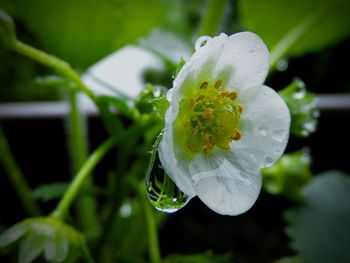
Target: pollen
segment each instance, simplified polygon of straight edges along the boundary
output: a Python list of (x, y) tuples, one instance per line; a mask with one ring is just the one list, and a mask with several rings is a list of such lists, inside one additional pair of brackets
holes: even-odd
[(228, 150), (231, 146), (231, 142), (241, 140), (242, 134), (239, 129), (240, 120), (240, 116), (243, 111), (243, 106), (235, 102), (239, 94), (235, 91), (229, 90), (223, 87), (223, 81), (219, 79), (215, 81), (204, 81), (196, 88), (194, 87), (180, 102), (179, 112), (175, 121), (174, 130), (175, 139), (186, 154), (194, 155), (192, 154), (203, 153), (206, 157), (213, 151), (218, 148)]

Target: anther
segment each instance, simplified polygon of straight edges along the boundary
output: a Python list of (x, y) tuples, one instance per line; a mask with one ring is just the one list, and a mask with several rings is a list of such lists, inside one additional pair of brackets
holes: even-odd
[(231, 137), (231, 139), (237, 141), (241, 139), (242, 138), (242, 134), (238, 131), (236, 131)]
[(224, 91), (220, 93), (221, 98), (222, 97), (226, 97), (229, 96), (229, 92), (228, 91)]
[(203, 82), (200, 87), (200, 89), (206, 89), (208, 85), (208, 82)]
[(220, 88), (222, 84), (222, 80), (220, 79), (218, 79), (215, 84), (215, 88), (218, 89)]
[(230, 91), (228, 95), (227, 95), (231, 100), (235, 100), (237, 97), (237, 93), (233, 91), (231, 93)]
[(243, 108), (242, 105), (238, 104), (236, 106), (237, 110), (241, 113), (243, 112)]

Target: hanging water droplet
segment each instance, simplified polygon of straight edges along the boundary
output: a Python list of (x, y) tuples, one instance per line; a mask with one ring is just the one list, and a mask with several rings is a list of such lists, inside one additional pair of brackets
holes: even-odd
[(149, 164), (146, 174), (146, 189), (149, 199), (151, 203), (157, 210), (169, 213), (175, 212), (182, 208), (187, 204), (190, 199), (186, 194), (182, 192), (170, 178), (165, 171), (162, 166), (158, 154), (158, 147), (163, 135), (163, 130), (157, 138), (153, 146), (152, 153)]
[(268, 135), (267, 134), (266, 128), (261, 126), (258, 128), (259, 133), (264, 136)]
[(202, 47), (206, 45), (212, 38), (208, 36), (202, 36), (198, 38), (195, 43), (195, 49), (196, 51), (200, 49)]
[(151, 171), (146, 179), (146, 184), (147, 192), (149, 199), (151, 203), (157, 210), (169, 213), (172, 213), (177, 211), (185, 206), (189, 200), (188, 196), (181, 191), (165, 172), (161, 165), (157, 152), (155, 158)]

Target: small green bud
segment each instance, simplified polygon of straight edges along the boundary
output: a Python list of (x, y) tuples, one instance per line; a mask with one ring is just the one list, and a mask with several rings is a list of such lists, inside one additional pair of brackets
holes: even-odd
[[(163, 119), (163, 114), (164, 114), (168, 106), (169, 105), (165, 105), (164, 99), (165, 90), (159, 86), (154, 86), (150, 84), (148, 84), (141, 92), (137, 100), (135, 101), (135, 105), (139, 112), (145, 114), (149, 114), (154, 112), (159, 113), (161, 119), (162, 117)], [(165, 111), (164, 107), (166, 107)]]
[(281, 91), (280, 90), (279, 94), (284, 100), (288, 106), (291, 113), (292, 120), (291, 127), (291, 132), (295, 135), (299, 137), (308, 137), (311, 133), (315, 132), (317, 124), (317, 119), (319, 115), (319, 111), (315, 107), (316, 101), (315, 95), (307, 90), (304, 83), (299, 79), (295, 79), (291, 84)]
[(279, 194), (283, 195), (288, 198), (296, 201), (301, 200), (302, 196), (301, 191), (302, 186), (306, 184), (310, 180), (312, 173), (310, 167), (311, 162), (311, 158), (307, 150), (302, 150), (291, 153), (283, 155), (281, 159), (272, 167), (265, 168), (262, 170), (263, 178), (263, 184), (264, 190), (272, 194)]
[(15, 25), (12, 19), (4, 10), (0, 9), (0, 48), (4, 48), (2, 47), (8, 48), (12, 47), (16, 41)]

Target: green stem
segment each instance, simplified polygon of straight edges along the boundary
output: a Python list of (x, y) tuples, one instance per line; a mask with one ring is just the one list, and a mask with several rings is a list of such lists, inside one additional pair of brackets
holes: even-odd
[(50, 215), (59, 219), (64, 220), (64, 219), (68, 212), (69, 207), (73, 201), (83, 184), (85, 180), (97, 164), (102, 158), (116, 143), (116, 139), (113, 138), (108, 140), (101, 145), (92, 153), (88, 159), (81, 168), (66, 192), (60, 201), (56, 208)]
[(56, 71), (63, 76), (70, 80), (76, 84), (78, 89), (83, 92), (87, 94), (93, 101), (96, 101), (96, 97), (92, 91), (82, 82), (79, 76), (71, 67), (68, 63), (54, 56), (48, 54), (35, 48), (28, 45), (17, 40), (16, 41), (12, 48), (15, 51), (34, 60), (51, 68)]
[(31, 216), (37, 216), (41, 215), (41, 211), (33, 199), (30, 189), (12, 153), (5, 136), (0, 127), (0, 157), (1, 155), (0, 161), (5, 169), (6, 173), (20, 200), (27, 213)]
[(145, 190), (145, 185), (143, 181), (142, 183), (139, 187), (139, 192), (138, 190), (141, 200), (143, 201), (143, 205), (145, 213), (147, 227), (148, 231), (149, 245), (149, 252), (150, 258), (152, 263), (159, 263), (161, 262), (161, 258), (158, 239), (156, 221), (154, 215), (153, 209), (150, 204), (149, 200), (147, 198)]
[(272, 49), (270, 56), (270, 70), (274, 70), (278, 61), (303, 37), (304, 37), (309, 30), (313, 29), (313, 27), (319, 23), (326, 11), (325, 7), (322, 5), (314, 12), (313, 12), (304, 19), (290, 30)]
[[(86, 160), (88, 156), (88, 150), (86, 129), (85, 127), (86, 125), (85, 120), (80, 111), (79, 108), (76, 95), (76, 92), (72, 91), (69, 94), (70, 111), (69, 126), (69, 138), (72, 168), (73, 174), (76, 174), (82, 166)], [(79, 224), (81, 228), (84, 233), (94, 235), (98, 233), (98, 224), (96, 208), (96, 203), (93, 197), (89, 195), (82, 195), (77, 198), (77, 207), (78, 213), (77, 213)], [(85, 181), (83, 187), (91, 188), (93, 184), (92, 181), (91, 176), (88, 176)]]
[(204, 35), (213, 36), (217, 34), (220, 28), (221, 23), (222, 23), (224, 12), (225, 7), (227, 3), (227, 0), (209, 0), (209, 3), (205, 14), (202, 20), (199, 31), (199, 35)]

